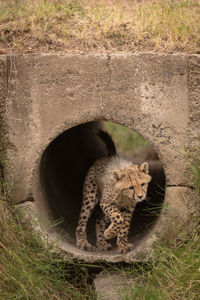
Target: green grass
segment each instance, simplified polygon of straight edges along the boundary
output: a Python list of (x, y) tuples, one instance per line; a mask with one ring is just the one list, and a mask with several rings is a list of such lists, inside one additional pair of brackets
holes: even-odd
[(88, 268), (83, 265), (65, 261), (58, 255), (52, 254), (52, 245), (45, 245), (38, 233), (33, 233), (29, 227), (21, 222), (21, 218), (12, 206), (7, 204), (4, 200), (0, 200), (0, 211), (1, 215), (0, 222), (0, 300), (23, 299), (35, 299), (39, 300), (50, 299), (95, 299), (95, 294), (91, 286), (91, 276), (88, 271)]
[(1, 53), (13, 51), (34, 52), (47, 51), (63, 51), (67, 52), (74, 51), (110, 52), (123, 51), (129, 52), (142, 51), (167, 52), (177, 52), (198, 53), (200, 50), (200, 0), (145, 0), (141, 1), (131, 0), (124, 1), (120, 0), (107, 1), (89, 0), (77, 0), (73, 1), (63, 0), (37, 0), (33, 1), (29, 0), (0, 0), (0, 47)]
[(134, 155), (138, 154), (139, 151), (144, 148), (148, 145), (146, 140), (141, 136), (127, 127), (116, 124), (117, 123), (106, 122), (105, 125), (106, 129), (108, 132), (112, 137), (118, 150), (123, 153), (130, 155)]

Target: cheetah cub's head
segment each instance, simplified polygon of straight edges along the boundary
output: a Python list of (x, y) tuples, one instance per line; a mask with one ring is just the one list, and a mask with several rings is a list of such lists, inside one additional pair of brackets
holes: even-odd
[(127, 166), (122, 169), (118, 170), (113, 170), (113, 175), (116, 181), (115, 188), (124, 196), (133, 199), (137, 202), (139, 202), (143, 201), (146, 197), (148, 185), (152, 177), (148, 174), (149, 168), (148, 164), (149, 163), (145, 162), (140, 165), (131, 165)]

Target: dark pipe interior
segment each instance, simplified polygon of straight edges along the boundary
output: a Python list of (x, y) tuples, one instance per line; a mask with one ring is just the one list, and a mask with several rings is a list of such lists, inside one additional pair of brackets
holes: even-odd
[[(61, 228), (70, 236), (70, 240), (75, 243), (75, 231), (81, 204), (83, 182), (87, 171), (94, 161), (106, 154), (106, 148), (104, 144), (95, 133), (95, 128), (99, 126), (100, 122), (93, 122), (85, 124), (79, 125), (66, 131), (51, 142), (43, 154), (40, 165), (40, 182), (50, 213), (54, 220), (62, 219)], [(137, 234), (143, 234), (154, 225), (158, 216), (164, 197), (165, 180), (164, 171), (159, 160), (156, 157), (153, 161), (149, 161), (152, 180), (149, 186), (148, 195), (148, 201), (144, 201), (137, 205), (132, 220), (130, 235), (130, 240), (134, 240)], [(94, 216), (92, 216), (88, 225), (88, 237), (91, 242), (95, 244), (94, 227)]]

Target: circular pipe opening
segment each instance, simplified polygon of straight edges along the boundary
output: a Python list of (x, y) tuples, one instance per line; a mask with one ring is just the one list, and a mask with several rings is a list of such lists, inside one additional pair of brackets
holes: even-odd
[[(106, 155), (107, 151), (106, 146), (97, 133), (96, 129), (101, 127), (110, 134), (116, 145), (117, 152), (137, 164), (145, 161), (149, 161), (150, 173), (152, 179), (149, 185), (147, 199), (142, 202), (137, 204), (133, 215), (129, 237), (130, 242), (139, 245), (152, 229), (158, 219), (162, 204), (164, 200), (165, 178), (163, 167), (157, 155), (150, 145), (140, 136), (124, 126), (106, 122), (92, 122), (76, 126), (64, 132), (51, 142), (44, 152), (41, 159), (39, 170), (40, 182), (39, 181), (40, 199), (38, 206), (45, 206), (45, 213), (55, 222), (61, 220), (57, 226), (52, 231), (59, 233), (59, 239), (62, 241), (63, 247), (67, 252), (75, 252), (75, 232), (82, 200), (82, 188), (85, 176), (88, 170), (95, 160)], [(88, 240), (95, 245), (95, 209), (88, 223), (87, 230)], [(99, 251), (101, 258), (105, 255), (116, 255), (116, 249), (105, 252)], [(86, 252), (81, 250), (76, 249), (79, 252)]]

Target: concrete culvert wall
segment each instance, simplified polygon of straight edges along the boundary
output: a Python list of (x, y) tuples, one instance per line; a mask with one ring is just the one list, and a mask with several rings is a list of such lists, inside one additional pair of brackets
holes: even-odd
[[(196, 143), (200, 134), (199, 126), (200, 112), (199, 98), (200, 55), (160, 55), (148, 54), (78, 55), (35, 54), (16, 56), (0, 55), (0, 85), (1, 149), (4, 159), (3, 171), (10, 198), (21, 206), (31, 207), (42, 227), (45, 222), (63, 217), (64, 221), (57, 230), (50, 231), (49, 238), (59, 240), (59, 247), (76, 258), (86, 261), (131, 261), (147, 259), (156, 240), (174, 238), (177, 228), (191, 223), (191, 216), (199, 212), (199, 205), (192, 196), (193, 183), (184, 153), (184, 148)], [(143, 136), (153, 148), (159, 158), (157, 168), (154, 160), (150, 170), (155, 173), (154, 178), (159, 177), (161, 189), (165, 186), (165, 195), (159, 198), (152, 180), (148, 196), (152, 205), (162, 202), (159, 216), (150, 217), (143, 214), (147, 204), (143, 203), (135, 211), (130, 239), (134, 244), (133, 250), (125, 255), (120, 255), (115, 252), (100, 253), (81, 251), (75, 247), (74, 233), (80, 207), (81, 187), (86, 171), (95, 159), (106, 154), (105, 146), (94, 133), (93, 129), (102, 125), (96, 120), (111, 121), (125, 126)], [(94, 241), (92, 234), (92, 218), (89, 227), (89, 238)], [(30, 219), (32, 212), (27, 214)]]
[[(97, 135), (95, 130), (100, 124), (95, 122), (85, 124), (76, 126), (66, 131), (52, 141), (43, 154), (40, 165), (40, 180), (39, 187), (42, 191), (42, 196), (38, 206), (40, 209), (42, 203), (45, 208), (43, 211), (44, 215), (48, 213), (49, 218), (53, 221), (62, 220), (61, 224), (54, 229), (51, 234), (56, 231), (63, 241), (63, 246), (66, 251), (70, 248), (75, 246), (75, 232), (82, 200), (82, 188), (84, 179), (87, 171), (91, 165), (96, 159), (106, 155), (106, 150), (105, 146)], [(164, 171), (160, 162), (155, 153), (151, 149), (151, 153), (147, 153), (140, 157), (135, 157), (135, 164), (145, 160), (149, 161), (150, 169), (150, 173), (152, 176), (152, 180), (149, 186), (148, 195), (148, 200), (138, 204), (135, 210), (129, 236), (130, 241), (137, 247), (143, 239), (153, 228), (160, 212), (164, 198), (165, 182), (165, 178)], [(95, 210), (89, 221), (87, 230), (88, 240), (95, 245)], [(113, 251), (101, 252), (93, 254), (94, 260), (97, 255), (105, 259), (120, 259), (115, 248)], [(73, 253), (80, 252), (74, 248)], [(36, 199), (39, 196), (35, 195)]]

